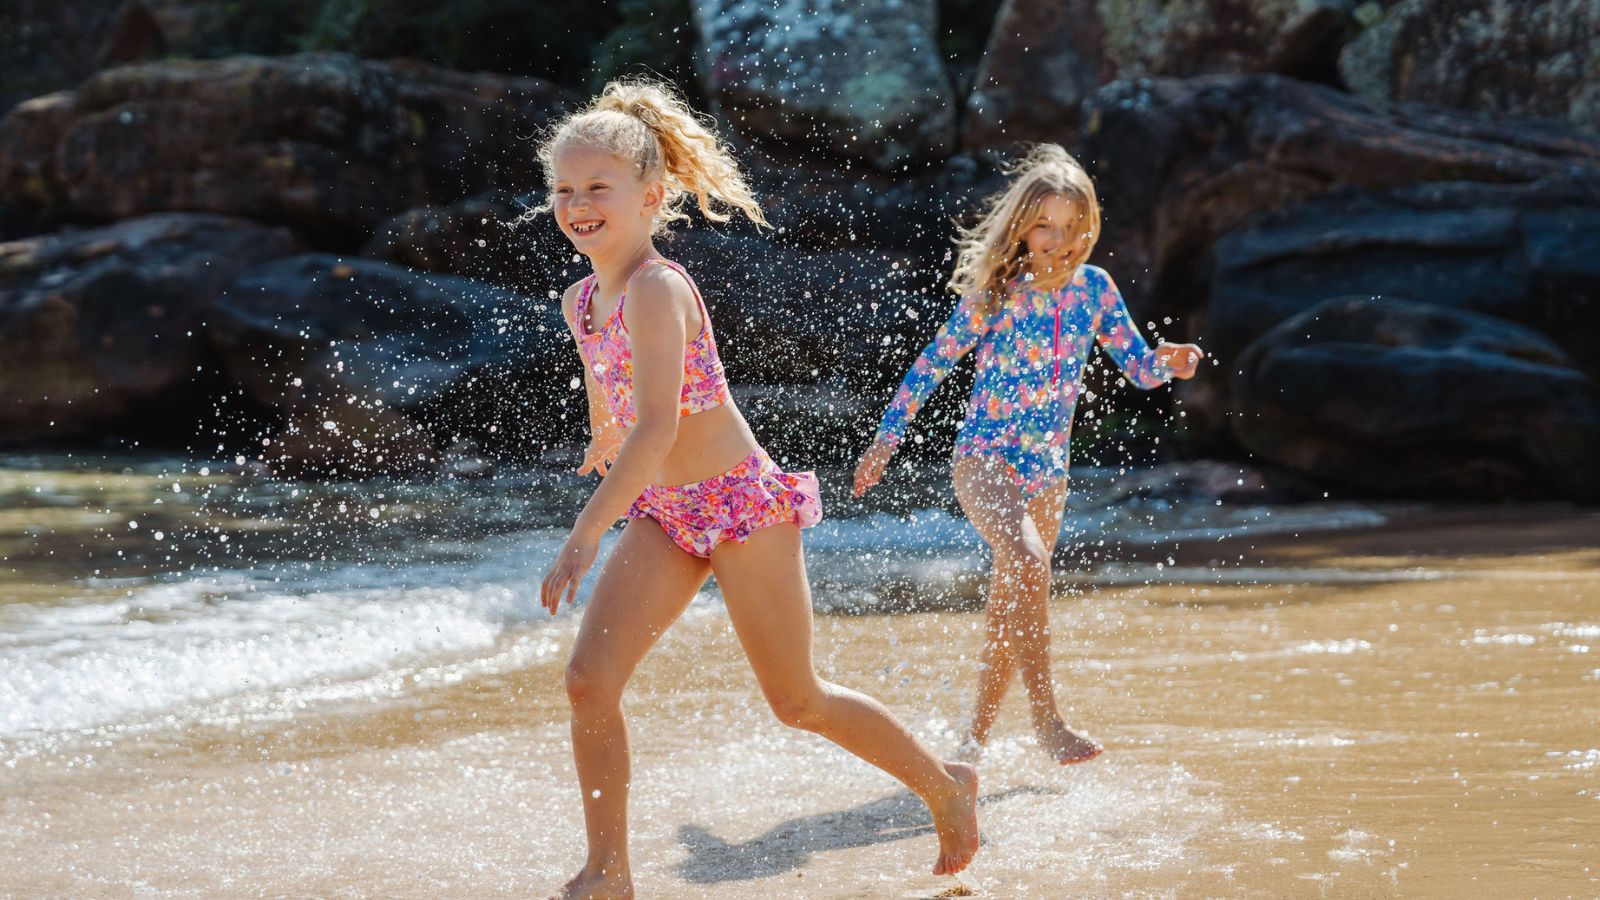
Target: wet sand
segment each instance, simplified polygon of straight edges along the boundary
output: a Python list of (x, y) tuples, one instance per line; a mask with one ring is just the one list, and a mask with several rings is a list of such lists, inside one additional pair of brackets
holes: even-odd
[[(1143, 555), (1173, 569), (1228, 570), (1223, 583), (1098, 587), (1061, 578), (1052, 612), (1058, 675), (1074, 722), (1107, 743), (1101, 759), (1067, 769), (1048, 764), (1028, 733), (1021, 695), (1013, 693), (981, 765), (985, 846), (972, 873), (988, 896), (1596, 896), (1600, 883), (1600, 514), (1553, 507), (1421, 511), (1378, 529), (1174, 546)], [(0, 894), (22, 896), (544, 896), (580, 865), (584, 840), (559, 677), (576, 619), (557, 627), (513, 630), (486, 662), (461, 661), (385, 673), (356, 691), (300, 692), (250, 718), (53, 740), (9, 755), (0, 771)], [(933, 897), (954, 884), (928, 875), (936, 844), (922, 806), (886, 777), (813, 736), (783, 729), (767, 712), (714, 597), (702, 598), (642, 665), (627, 699), (635, 751), (633, 848), (641, 898)], [(955, 611), (817, 618), (816, 661), (827, 677), (878, 695), (938, 749), (948, 751), (972, 696), (982, 617), (958, 602)]]

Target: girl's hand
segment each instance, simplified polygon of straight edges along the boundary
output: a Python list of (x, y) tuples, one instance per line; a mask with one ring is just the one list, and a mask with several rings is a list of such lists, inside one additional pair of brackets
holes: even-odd
[(542, 582), (540, 603), (552, 616), (556, 614), (564, 594), (569, 605), (575, 600), (577, 590), (582, 578), (595, 561), (598, 551), (598, 543), (593, 541), (578, 541), (570, 537), (558, 553), (552, 567)]
[(629, 430), (620, 426), (612, 420), (595, 432), (585, 452), (583, 460), (575, 474), (584, 475), (592, 471), (602, 477), (606, 475), (610, 465), (614, 463), (617, 454)]
[(1205, 355), (1196, 344), (1175, 344), (1162, 342), (1155, 350), (1157, 357), (1171, 372), (1175, 379), (1190, 379), (1195, 375), (1198, 365)]
[(863, 453), (854, 474), (853, 492), (856, 497), (862, 496), (880, 481), (895, 450), (895, 446), (878, 440)]

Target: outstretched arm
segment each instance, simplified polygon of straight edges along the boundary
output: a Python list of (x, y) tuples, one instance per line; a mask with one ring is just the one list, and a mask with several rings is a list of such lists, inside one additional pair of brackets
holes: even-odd
[(988, 329), (990, 322), (982, 313), (975, 298), (969, 295), (963, 298), (910, 368), (880, 422), (873, 443), (863, 455), (856, 471), (854, 493), (859, 496), (879, 481), (890, 457), (903, 437), (911, 420), (959, 360), (974, 347)]
[(1099, 329), (1095, 337), (1128, 381), (1143, 389), (1154, 389), (1175, 378), (1184, 379), (1192, 377), (1203, 354), (1195, 344), (1164, 344), (1151, 348), (1133, 321), (1122, 296), (1110, 276), (1095, 269), (1089, 276), (1099, 304)]

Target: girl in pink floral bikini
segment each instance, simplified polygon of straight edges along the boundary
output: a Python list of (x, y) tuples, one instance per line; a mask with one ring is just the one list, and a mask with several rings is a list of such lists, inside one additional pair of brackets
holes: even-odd
[(728, 220), (713, 204), (729, 206), (761, 225), (765, 219), (727, 149), (670, 88), (648, 81), (613, 82), (587, 108), (563, 121), (541, 151), (552, 190), (551, 206), (562, 232), (593, 265), (594, 273), (566, 290), (562, 311), (584, 361), (592, 440), (579, 473), (593, 469), (604, 478), (585, 506), (541, 586), (541, 602), (553, 615), (597, 558), (599, 536), (625, 515), (629, 521), (594, 585), (565, 675), (572, 713), (572, 737), (588, 835), (588, 861), (562, 891), (564, 897), (633, 896), (625, 826), (631, 755), (619, 700), (636, 665), (713, 572), (721, 588), (730, 619), (766, 697), (781, 721), (823, 735), (903, 782), (929, 805), (940, 844), (934, 874), (953, 874), (965, 868), (978, 849), (976, 772), (970, 765), (939, 761), (879, 703), (857, 692), (818, 679), (811, 658), (812, 611), (799, 530), (821, 518), (814, 475), (782, 473), (759, 446), (729, 395), (705, 305), (683, 267), (662, 259), (651, 238), (669, 223), (686, 218), (680, 207), (691, 196), (709, 219)]
[(878, 482), (914, 414), (964, 354), (977, 348), (976, 379), (955, 448), (952, 472), (959, 504), (993, 554), (977, 703), (964, 749), (970, 754), (985, 743), (1013, 674), (1020, 674), (1028, 694), (1034, 729), (1047, 752), (1062, 764), (1085, 762), (1101, 753), (1100, 745), (1068, 729), (1058, 711), (1050, 665), (1048, 604), (1051, 584), (1051, 556), (1059, 533), (1066, 494), (1070, 430), (1085, 366), (1094, 343), (1102, 346), (1130, 382), (1146, 390), (1193, 375), (1203, 353), (1193, 344), (1146, 345), (1108, 273), (1087, 263), (1099, 231), (1100, 211), (1088, 174), (1060, 146), (1043, 143), (1019, 164), (1007, 189), (991, 199), (980, 221), (964, 236), (951, 288), (962, 298), (951, 316), (911, 367), (855, 472), (855, 493), (859, 496)]

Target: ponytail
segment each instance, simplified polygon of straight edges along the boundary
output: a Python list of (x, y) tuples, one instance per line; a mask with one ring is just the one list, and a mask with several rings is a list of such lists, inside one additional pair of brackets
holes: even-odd
[(644, 77), (611, 81), (588, 106), (562, 121), (538, 152), (548, 181), (553, 181), (553, 161), (561, 146), (579, 142), (595, 146), (632, 162), (641, 180), (661, 182), (666, 188), (656, 229), (690, 219), (682, 207), (691, 196), (704, 216), (714, 222), (727, 222), (733, 216), (722, 208), (730, 208), (760, 226), (768, 225), (763, 212), (727, 146), (716, 135), (708, 118), (694, 111), (670, 85)]

